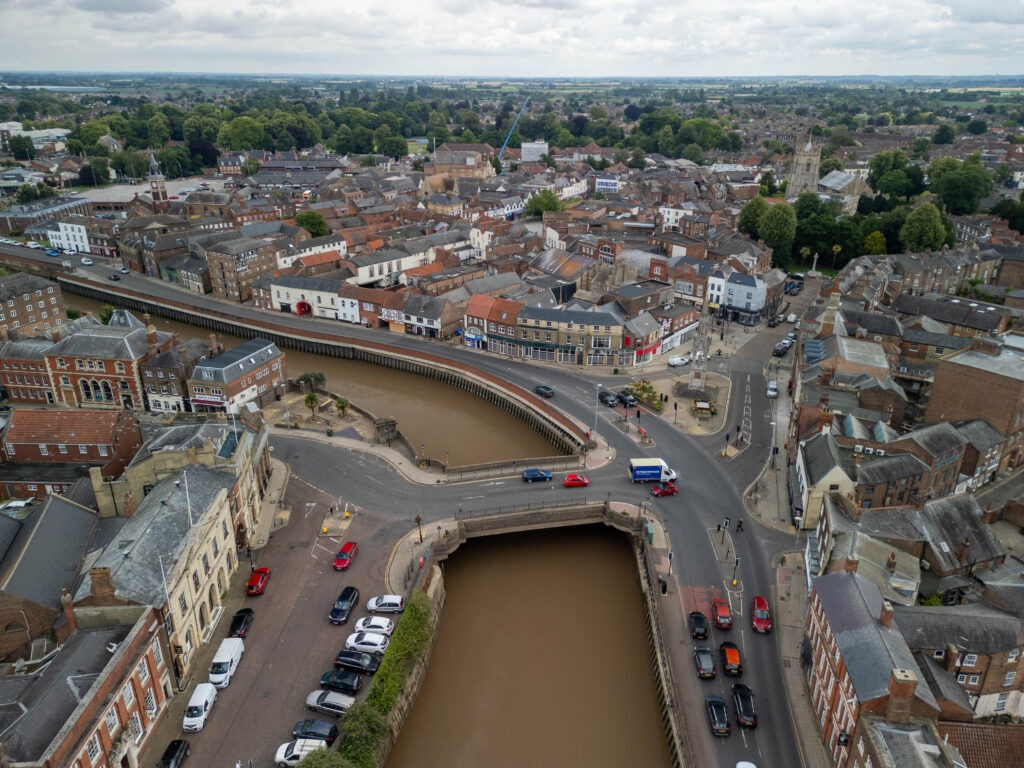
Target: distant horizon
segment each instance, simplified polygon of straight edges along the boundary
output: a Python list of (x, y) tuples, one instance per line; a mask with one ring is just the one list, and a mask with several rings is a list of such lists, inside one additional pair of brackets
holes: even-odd
[(991, 0), (888, 0), (887, 4), (862, 7), (844, 0), (793, 0), (771, 7), (758, 0), (734, 0), (726, 6), (699, 0), (673, 0), (655, 8), (640, 0), (521, 0), (514, 6), (495, 0), (392, 0), (388, 3), (339, 5), (328, 0), (27, 0), (5, 0), (0, 7), (0, 27), (8, 31), (0, 58), (0, 70), (13, 72), (234, 74), (246, 76), (245, 67), (260, 68), (260, 75), (376, 77), (410, 78), (431, 70), (438, 79), (630, 78), (989, 77), (1014, 61), (1024, 62), (1024, 22), (1019, 3)]

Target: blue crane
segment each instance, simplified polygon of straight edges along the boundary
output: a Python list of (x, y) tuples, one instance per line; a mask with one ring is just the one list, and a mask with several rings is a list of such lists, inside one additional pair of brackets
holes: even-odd
[(517, 126), (519, 121), (530, 101), (530, 97), (528, 96), (519, 111), (506, 137), (498, 155), (498, 161), (500, 162), (507, 147), (509, 141)]

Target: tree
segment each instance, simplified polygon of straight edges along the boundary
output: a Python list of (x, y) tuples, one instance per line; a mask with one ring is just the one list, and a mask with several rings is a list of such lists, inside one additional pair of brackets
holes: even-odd
[(866, 254), (879, 255), (887, 253), (888, 249), (886, 239), (883, 233), (878, 230), (874, 230), (865, 237), (864, 244), (864, 250)]
[(935, 144), (952, 144), (955, 138), (955, 132), (952, 126), (948, 123), (944, 123), (939, 125), (932, 137), (932, 142)]
[(253, 158), (246, 158), (241, 165), (241, 174), (243, 178), (251, 176), (255, 174), (259, 171), (260, 165), (259, 161)]
[(738, 221), (738, 229), (748, 235), (755, 240), (760, 239), (759, 228), (759, 222), (764, 213), (768, 210), (769, 206), (763, 197), (758, 196), (752, 199), (745, 204), (741, 210)]
[(844, 164), (840, 158), (833, 156), (821, 160), (819, 167), (819, 178), (822, 178), (832, 171), (839, 170), (844, 170)]
[(100, 321), (102, 325), (108, 325), (115, 311), (115, 307), (111, 305), (105, 305), (101, 308)]
[(797, 218), (794, 209), (785, 203), (779, 203), (770, 207), (761, 217), (758, 224), (760, 237), (767, 245), (773, 249), (775, 257), (783, 261), (790, 257), (796, 233)]
[(935, 250), (941, 247), (946, 238), (946, 233), (939, 210), (935, 205), (929, 202), (923, 204), (907, 215), (906, 220), (900, 232), (900, 238), (904, 245), (905, 250), (910, 253)]
[(992, 192), (994, 185), (992, 177), (981, 163), (980, 155), (974, 153), (961, 162), (951, 158), (945, 158), (932, 164), (930, 171), (931, 189), (939, 198), (944, 207), (950, 214), (959, 215), (977, 212), (981, 200)]
[(19, 204), (24, 204), (47, 198), (52, 197), (56, 194), (55, 190), (51, 187), (43, 183), (38, 183), (34, 185), (30, 184), (24, 184), (19, 187), (15, 195), (15, 201)]
[(982, 135), (988, 131), (988, 126), (985, 120), (975, 119), (967, 122), (966, 130), (973, 135)]
[(318, 389), (322, 388), (326, 381), (326, 376), (321, 372), (318, 371), (314, 372), (305, 372), (296, 379), (301, 383), (309, 383), (312, 389)]
[(337, 397), (334, 401), (334, 406), (340, 416), (344, 417), (347, 410), (351, 405), (349, 400), (343, 397)]
[(94, 186), (103, 185), (109, 183), (110, 178), (109, 171), (109, 165), (106, 159), (94, 157), (90, 160), (89, 164), (82, 166), (79, 172), (79, 183), (88, 186)]
[(11, 153), (15, 159), (30, 160), (35, 156), (35, 150), (32, 140), (29, 136), (15, 135), (11, 135), (9, 143)]
[(316, 408), (319, 402), (319, 396), (314, 392), (308, 392), (304, 398), (304, 404), (310, 409), (312, 418), (315, 418), (316, 414)]
[(341, 755), (338, 751), (327, 748), (322, 748), (309, 753), (301, 759), (296, 768), (357, 768), (357, 764)]
[(544, 189), (530, 197), (525, 206), (525, 214), (528, 216), (538, 216), (548, 211), (559, 211), (563, 209), (563, 204), (554, 192), (548, 189)]
[(315, 238), (325, 236), (330, 233), (325, 220), (322, 215), (315, 211), (307, 210), (297, 215), (295, 221), (297, 225), (305, 229), (309, 232), (310, 236)]
[(875, 191), (879, 191), (877, 186), (882, 176), (891, 171), (904, 171), (910, 162), (903, 150), (883, 150), (872, 156), (869, 162), (869, 168), (866, 180), (868, 185)]

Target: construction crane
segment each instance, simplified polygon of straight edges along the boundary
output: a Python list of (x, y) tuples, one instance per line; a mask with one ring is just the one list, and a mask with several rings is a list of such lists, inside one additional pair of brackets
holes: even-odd
[(512, 136), (517, 126), (519, 121), (530, 101), (530, 97), (528, 96), (519, 111), (509, 131), (499, 152), (498, 157), (499, 164), (502, 161), (503, 155)]

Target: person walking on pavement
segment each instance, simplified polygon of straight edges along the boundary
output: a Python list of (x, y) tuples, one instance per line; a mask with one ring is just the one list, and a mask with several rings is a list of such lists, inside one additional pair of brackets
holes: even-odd
[(737, 521), (736, 529), (735, 529), (737, 533), (743, 530), (743, 523), (742, 519)]

